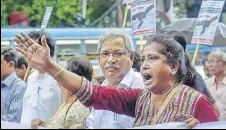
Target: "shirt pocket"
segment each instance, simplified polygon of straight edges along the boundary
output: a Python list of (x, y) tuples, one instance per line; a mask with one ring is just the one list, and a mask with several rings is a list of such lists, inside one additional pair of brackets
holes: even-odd
[(39, 100), (38, 98), (40, 106), (43, 108), (43, 107), (47, 109), (49, 108), (52, 100), (52, 98), (54, 94), (54, 90), (52, 88), (48, 88), (42, 87), (44, 88), (39, 88), (38, 92), (39, 94)]

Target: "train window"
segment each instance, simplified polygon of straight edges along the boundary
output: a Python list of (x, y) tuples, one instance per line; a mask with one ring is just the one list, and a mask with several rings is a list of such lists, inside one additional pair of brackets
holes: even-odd
[(59, 45), (64, 45), (67, 44), (65, 45), (72, 44), (81, 44), (81, 40), (56, 40), (56, 44)]

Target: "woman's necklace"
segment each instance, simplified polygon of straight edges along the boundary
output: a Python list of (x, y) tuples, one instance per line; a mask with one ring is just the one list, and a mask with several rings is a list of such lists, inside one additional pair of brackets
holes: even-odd
[(173, 86), (163, 91), (161, 94), (165, 94), (169, 92), (180, 83), (175, 83)]

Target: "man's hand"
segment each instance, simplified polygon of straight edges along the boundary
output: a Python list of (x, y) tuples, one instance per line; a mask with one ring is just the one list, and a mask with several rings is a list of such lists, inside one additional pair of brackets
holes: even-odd
[(50, 50), (47, 44), (46, 40), (46, 36), (44, 34), (41, 39), (42, 46), (37, 43), (25, 34), (23, 33), (19, 33), (21, 34), (16, 34), (14, 40), (17, 44), (16, 46), (16, 50), (17, 50), (21, 53), (27, 58), (28, 62), (31, 66), (31, 68), (37, 69), (40, 70), (44, 70), (48, 69), (47, 64), (51, 61), (50, 54)]
[(39, 119), (34, 119), (31, 124), (32, 129), (37, 129), (38, 126), (42, 126), (46, 123), (45, 122)]
[(196, 118), (195, 118), (192, 117), (187, 119), (183, 122), (187, 123), (188, 127), (188, 129), (190, 129), (194, 127), (196, 125), (200, 123)]

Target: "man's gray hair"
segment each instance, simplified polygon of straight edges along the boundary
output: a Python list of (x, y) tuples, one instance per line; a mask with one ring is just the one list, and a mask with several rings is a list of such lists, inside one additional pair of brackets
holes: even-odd
[(226, 62), (226, 53), (220, 49), (218, 47), (217, 49), (209, 54), (209, 56), (214, 55), (214, 54), (218, 55), (220, 59), (224, 62)]
[(133, 44), (133, 42), (130, 36), (126, 34), (127, 33), (121, 30), (111, 29), (110, 29), (108, 30), (107, 30), (100, 36), (97, 50), (98, 54), (100, 52), (102, 45), (105, 40), (112, 40), (116, 38), (121, 37), (124, 39), (125, 48), (129, 51), (134, 51)]

